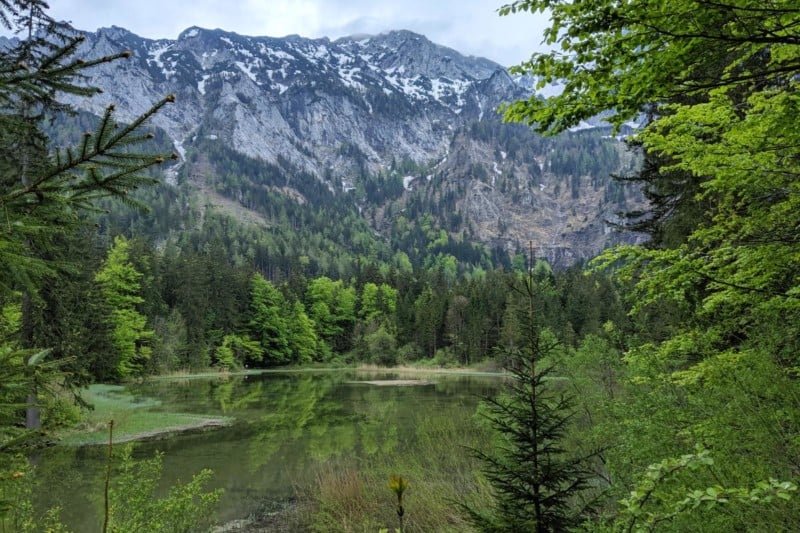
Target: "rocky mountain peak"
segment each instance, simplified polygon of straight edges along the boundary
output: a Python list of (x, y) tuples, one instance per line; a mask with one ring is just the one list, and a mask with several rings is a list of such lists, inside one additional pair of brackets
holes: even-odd
[[(94, 99), (74, 99), (74, 103), (99, 115), (108, 103), (115, 103), (122, 119), (132, 119), (166, 94), (175, 93), (178, 101), (154, 117), (154, 123), (165, 130), (188, 166), (192, 164), (190, 154), (206, 153), (216, 145), (290, 175), (301, 173), (316, 178), (336, 194), (355, 194), (369, 185), (373, 199), (383, 197), (374, 191), (375, 184), (399, 179), (401, 196), (389, 199), (397, 205), (358, 205), (362, 213), (369, 213), (377, 229), (384, 226), (386, 213), (399, 209), (407, 202), (438, 203), (461, 215), (442, 214), (452, 232), (511, 249), (532, 239), (546, 240), (553, 250), (570, 249), (569, 239), (580, 234), (580, 251), (554, 252), (554, 257), (582, 258), (596, 253), (608, 239), (601, 220), (613, 216), (613, 202), (606, 200), (598, 177), (587, 176), (595, 154), (587, 154), (578, 141), (559, 144), (571, 153), (559, 153), (526, 130), (501, 125), (496, 110), (501, 103), (533, 95), (495, 61), (467, 56), (407, 30), (340, 38), (252, 37), (216, 29), (189, 27), (175, 39), (144, 39), (122, 28), (113, 27), (87, 33), (81, 51), (89, 57), (132, 49), (134, 58), (96, 67), (91, 82), (105, 90)], [(591, 142), (613, 163), (617, 149), (598, 135)], [(292, 198), (303, 197), (304, 193), (285, 185), (281, 190)], [(585, 205), (578, 210), (562, 204), (582, 197)], [(569, 189), (558, 183), (574, 167)], [(547, 231), (530, 227), (533, 223), (551, 225)], [(590, 197), (580, 191), (592, 183)], [(425, 199), (412, 200), (426, 188)], [(209, 159), (204, 172), (215, 164)]]
[(335, 42), (368, 58), (376, 65), (387, 71), (396, 71), (401, 69), (410, 76), (424, 76), (430, 79), (437, 79), (443, 77), (454, 79), (479, 80), (487, 77), (501, 65), (487, 59), (465, 56), (455, 50), (434, 43), (422, 35), (406, 30), (396, 30), (369, 37), (362, 36), (341, 38)]
[(128, 38), (138, 38), (137, 36), (125, 28), (114, 25), (108, 27), (102, 27), (97, 29), (96, 33), (98, 36), (107, 38), (115, 41), (122, 40)]

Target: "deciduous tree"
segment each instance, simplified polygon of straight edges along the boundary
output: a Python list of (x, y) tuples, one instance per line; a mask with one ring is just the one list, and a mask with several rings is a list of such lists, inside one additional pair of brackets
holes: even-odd
[(124, 379), (143, 373), (144, 366), (151, 356), (151, 349), (150, 345), (154, 332), (147, 328), (147, 317), (138, 311), (137, 306), (143, 303), (144, 299), (139, 295), (141, 275), (130, 262), (128, 241), (119, 235), (114, 241), (114, 245), (109, 251), (107, 259), (94, 278), (100, 284), (102, 295), (111, 312), (109, 319), (113, 327), (112, 337), (115, 350), (115, 365), (117, 378)]
[(285, 364), (291, 362), (291, 353), (288, 336), (288, 326), (285, 313), (287, 305), (285, 299), (278, 289), (261, 275), (257, 273), (251, 277), (251, 296), (249, 330), (252, 338), (258, 341), (261, 346), (261, 361), (268, 365)]
[[(626, 246), (607, 251), (598, 264), (610, 267), (636, 287), (629, 295), (634, 316), (642, 316), (658, 330), (656, 339), (647, 331), (637, 332), (649, 341), (629, 349), (625, 359), (629, 396), (624, 424), (627, 444), (649, 449), (642, 457), (633, 447), (625, 454), (641, 467), (693, 449), (695, 444), (714, 447), (715, 455), (714, 481), (723, 486), (752, 486), (769, 478), (784, 479), (795, 477), (800, 451), (793, 436), (799, 432), (797, 371), (800, 335), (800, 130), (795, 126), (800, 118), (800, 6), (793, 0), (682, 0), (667, 2), (645, 0), (580, 2), (523, 0), (501, 7), (501, 13), (547, 11), (552, 19), (544, 38), (553, 51), (537, 53), (515, 70), (535, 76), (543, 83), (561, 83), (564, 92), (550, 99), (533, 98), (507, 106), (505, 118), (525, 122), (542, 132), (555, 133), (604, 112), (616, 127), (633, 118), (645, 121), (633, 140), (645, 152), (647, 193), (654, 204), (651, 246)], [(764, 512), (739, 506), (735, 514), (705, 513), (701, 524), (683, 516), (682, 528), (714, 530), (752, 528), (764, 523)], [(692, 485), (709, 484), (708, 478), (696, 473), (682, 479), (673, 496)], [(796, 522), (796, 512), (789, 507), (771, 516), (773, 521)], [(654, 314), (668, 311), (676, 317), (662, 316), (668, 327), (662, 327)], [(777, 397), (770, 382), (783, 384)], [(738, 431), (729, 431), (733, 411)]]

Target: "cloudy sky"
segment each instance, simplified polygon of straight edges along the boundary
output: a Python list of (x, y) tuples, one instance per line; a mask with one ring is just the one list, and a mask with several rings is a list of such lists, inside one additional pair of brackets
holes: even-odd
[(50, 0), (50, 13), (55, 19), (71, 21), (78, 29), (90, 30), (113, 25), (122, 26), (142, 36), (153, 38), (174, 38), (187, 27), (219, 28), (245, 35), (282, 37), (291, 33), (313, 38), (326, 36), (332, 38), (361, 33), (374, 33), (395, 29), (408, 29), (425, 35), (433, 41), (453, 48), (465, 54), (483, 56), (507, 66), (526, 60), (532, 51), (541, 49), (542, 31), (547, 23), (546, 16), (522, 13), (500, 18), (496, 9), (508, 0), (182, 0)]

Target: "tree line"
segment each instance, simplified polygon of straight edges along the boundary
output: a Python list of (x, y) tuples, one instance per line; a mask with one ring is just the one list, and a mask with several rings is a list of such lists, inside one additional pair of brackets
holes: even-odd
[[(170, 241), (160, 248), (144, 239), (120, 236), (96, 239), (94, 245), (81, 234), (73, 245), (84, 247), (73, 273), (46, 280), (35, 301), (29, 304), (30, 334), (35, 345), (49, 345), (53, 359), (69, 361), (72, 370), (93, 381), (118, 381), (140, 376), (184, 370), (257, 368), (293, 364), (434, 362), (445, 365), (467, 365), (489, 358), (501, 343), (513, 342), (516, 333), (505, 317), (514, 303), (510, 287), (523, 271), (475, 271), (469, 279), (444, 266), (406, 270), (364, 263), (347, 280), (305, 275), (301, 267), (286, 278), (273, 279), (250, 265), (237, 265), (220, 243), (201, 251), (182, 249)], [(538, 262), (535, 269), (545, 308), (544, 324), (573, 346), (588, 334), (599, 332), (605, 322), (628, 323), (616, 285), (603, 274), (586, 274), (578, 267), (554, 273), (545, 262)], [(21, 297), (6, 303), (7, 309), (21, 308)]]

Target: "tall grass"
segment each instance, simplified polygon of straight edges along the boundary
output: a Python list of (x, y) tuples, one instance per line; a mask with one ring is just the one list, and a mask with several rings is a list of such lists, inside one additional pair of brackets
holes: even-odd
[(506, 372), (493, 361), (486, 361), (475, 365), (467, 367), (441, 367), (423, 362), (418, 362), (413, 365), (397, 365), (388, 367), (380, 365), (362, 363), (356, 366), (355, 370), (361, 372), (390, 373), (402, 375), (407, 374), (437, 375), (438, 374), (455, 374), (479, 376), (494, 376), (498, 374), (506, 374)]
[(396, 498), (387, 485), (391, 475), (401, 475), (410, 482), (404, 497), (404, 532), (467, 532), (473, 530), (453, 502), (468, 502), (472, 506), (486, 508), (491, 498), (488, 486), (483, 480), (479, 472), (481, 466), (471, 455), (468, 448), (482, 448), (489, 444), (489, 435), (485, 430), (478, 427), (473, 419), (460, 419), (441, 412), (422, 421), (418, 428), (412, 446), (399, 448), (388, 454), (377, 454), (368, 460), (341, 459), (320, 467), (310, 486), (301, 488), (301, 495), (312, 502), (309, 529), (320, 532), (376, 532), (383, 528), (393, 531), (397, 527)]

